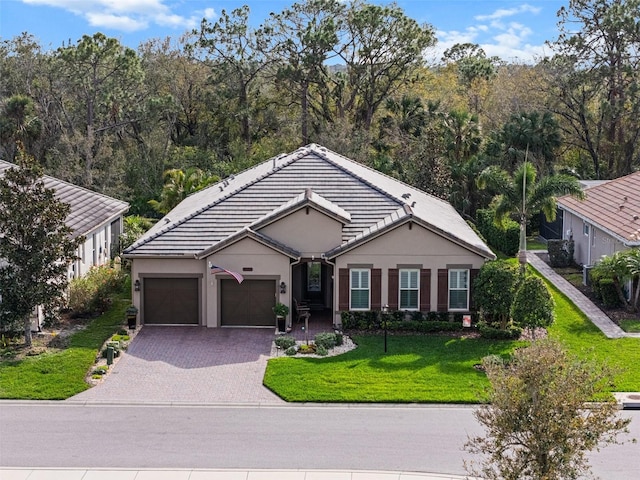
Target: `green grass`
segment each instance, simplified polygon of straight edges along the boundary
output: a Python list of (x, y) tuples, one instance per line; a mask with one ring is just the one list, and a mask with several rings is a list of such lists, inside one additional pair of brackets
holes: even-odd
[(640, 340), (635, 338), (608, 339), (571, 301), (554, 286), (545, 280), (556, 303), (556, 322), (548, 329), (550, 337), (558, 339), (569, 351), (582, 358), (589, 358), (599, 363), (608, 365), (617, 373), (615, 377), (613, 391), (640, 391), (640, 375), (636, 367), (640, 364)]
[(71, 337), (69, 347), (57, 353), (48, 353), (32, 357), (27, 357), (23, 360), (0, 363), (0, 398), (11, 399), (55, 400), (68, 398), (89, 388), (85, 380), (86, 374), (93, 365), (99, 349), (108, 338), (122, 326), (125, 316), (125, 311), (130, 302), (126, 293), (115, 298), (111, 309), (91, 322), (87, 328), (76, 333)]
[(620, 321), (620, 325), (622, 329), (626, 332), (633, 333), (640, 333), (640, 319), (624, 319)]
[(528, 237), (527, 240), (527, 244), (526, 246), (527, 250), (542, 250), (546, 251), (547, 249), (547, 244), (537, 240), (537, 237)]
[(473, 367), (485, 356), (491, 354), (508, 355), (519, 342), (497, 341), (439, 336), (390, 336), (388, 340), (388, 354), (383, 353), (383, 339), (379, 336), (357, 336), (353, 339), (358, 345), (357, 349), (343, 355), (326, 358), (291, 358), (283, 357), (269, 360), (263, 384), (289, 402), (385, 402), (476, 403), (486, 399), (486, 390), (489, 385), (485, 375)]

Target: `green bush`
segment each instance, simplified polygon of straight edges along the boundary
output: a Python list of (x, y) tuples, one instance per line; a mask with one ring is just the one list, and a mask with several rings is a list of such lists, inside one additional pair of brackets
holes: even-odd
[(114, 358), (119, 357), (120, 353), (121, 353), (122, 347), (121, 343), (116, 341), (109, 341), (103, 349), (101, 353), (101, 357), (103, 358), (107, 358), (107, 352), (109, 347), (112, 347), (114, 351)]
[(554, 321), (555, 317), (554, 313), (555, 303), (548, 289), (542, 279), (536, 276), (528, 276), (521, 284), (516, 293), (511, 309), (511, 315), (514, 322), (520, 327), (524, 328), (549, 327)]
[(501, 260), (498, 260), (485, 263), (480, 269), (478, 275), (473, 283), (473, 297), (475, 305), (479, 311), (483, 319), (490, 324), (495, 322), (500, 324), (502, 328), (505, 328), (510, 318), (510, 312), (519, 278), (519, 273), (518, 266), (512, 263)]
[(291, 346), (285, 350), (285, 354), (289, 356), (293, 356), (297, 354), (297, 349), (295, 346)]
[(514, 340), (519, 338), (522, 332), (522, 329), (512, 324), (509, 324), (506, 329), (502, 329), (497, 326), (489, 324), (483, 321), (479, 321), (477, 325), (480, 334), (483, 338), (501, 340)]
[(337, 339), (335, 333), (327, 332), (323, 332), (315, 335), (314, 342), (317, 346), (321, 346), (327, 350), (334, 348), (337, 344)]
[(113, 294), (122, 292), (127, 274), (120, 269), (113, 268), (109, 266), (92, 267), (89, 272), (83, 277), (70, 281), (68, 305), (76, 316), (93, 315), (101, 313), (107, 310), (110, 304), (110, 298)]
[(617, 308), (621, 306), (621, 303), (615, 285), (614, 280), (609, 278), (603, 278), (598, 281), (598, 292), (601, 299), (605, 307), (610, 308)]
[(494, 224), (494, 212), (490, 209), (481, 209), (476, 212), (477, 224), (477, 228), (486, 239), (489, 244), (503, 253), (508, 256), (512, 256), (516, 255), (519, 249), (519, 237), (520, 231), (518, 223), (512, 220), (506, 220), (504, 230)]
[(552, 239), (547, 241), (547, 248), (549, 256), (550, 265), (553, 267), (557, 267), (561, 268), (568, 267), (574, 263), (574, 250), (575, 246), (573, 240)]
[(316, 345), (315, 353), (320, 356), (327, 356), (328, 354), (328, 350), (322, 345)]
[(336, 332), (335, 334), (336, 342), (336, 346), (340, 346), (344, 344), (343, 334), (339, 332)]
[(284, 350), (286, 350), (296, 345), (296, 341), (294, 337), (290, 336), (279, 336), (274, 341), (276, 346)]

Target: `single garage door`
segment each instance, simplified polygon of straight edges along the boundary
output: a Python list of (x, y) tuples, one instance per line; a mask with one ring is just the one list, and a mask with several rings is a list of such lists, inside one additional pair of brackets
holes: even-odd
[(275, 326), (275, 318), (272, 309), (275, 304), (276, 280), (245, 280), (240, 284), (230, 279), (221, 279), (221, 326)]
[(144, 288), (144, 323), (148, 325), (187, 324), (199, 325), (199, 309), (198, 278), (144, 278), (143, 282)]

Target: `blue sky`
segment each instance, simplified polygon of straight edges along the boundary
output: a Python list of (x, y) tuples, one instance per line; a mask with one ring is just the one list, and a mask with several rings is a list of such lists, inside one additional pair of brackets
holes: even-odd
[[(34, 35), (46, 49), (54, 49), (69, 41), (74, 43), (84, 34), (99, 32), (118, 39), (124, 44), (136, 49), (142, 41), (153, 38), (178, 37), (186, 31), (196, 27), (204, 16), (213, 21), (222, 9), (231, 10), (245, 4), (250, 6), (252, 23), (257, 26), (263, 22), (272, 11), (279, 12), (292, 4), (293, 0), (59, 0), (0, 0), (0, 37), (6, 40), (26, 31)], [(438, 45), (433, 54), (437, 59), (445, 49), (456, 43), (470, 42), (480, 44), (488, 55), (495, 55), (509, 61), (530, 62), (548, 52), (544, 40), (553, 40), (557, 37), (556, 12), (569, 0), (396, 0), (397, 4), (411, 17), (422, 23), (430, 23), (437, 32)], [(385, 4), (390, 2), (379, 0), (369, 0), (375, 3)]]

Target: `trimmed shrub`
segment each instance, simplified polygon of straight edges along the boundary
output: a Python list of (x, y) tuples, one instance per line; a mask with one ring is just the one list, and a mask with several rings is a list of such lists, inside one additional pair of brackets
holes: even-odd
[(336, 334), (328, 332), (323, 332), (315, 335), (314, 342), (317, 346), (321, 346), (327, 350), (334, 348), (337, 344)]
[(322, 345), (316, 345), (315, 353), (318, 355), (323, 356), (327, 356), (328, 354), (328, 350)]
[(526, 328), (547, 327), (553, 323), (555, 318), (554, 312), (555, 306), (554, 300), (544, 282), (538, 277), (532, 276), (528, 276), (522, 283), (516, 293), (511, 309), (511, 315), (515, 323), (520, 327)]
[(285, 350), (285, 354), (288, 356), (293, 356), (297, 354), (297, 349), (295, 346), (291, 346)]
[(575, 244), (573, 240), (552, 239), (547, 241), (547, 248), (549, 256), (550, 265), (553, 267), (563, 268), (572, 265), (574, 261), (574, 252)]
[(473, 286), (473, 296), (474, 302), (481, 314), (483, 319), (490, 324), (497, 322), (505, 329), (510, 317), (510, 311), (519, 277), (519, 273), (518, 266), (502, 260), (498, 260), (485, 263), (480, 269), (478, 275), (474, 281)]
[(296, 345), (296, 341), (294, 337), (288, 336), (278, 336), (274, 341), (275, 345), (280, 348), (284, 350), (286, 350)]
[(598, 281), (598, 293), (602, 301), (604, 306), (608, 308), (617, 308), (621, 306), (621, 303), (617, 291), (614, 280), (609, 278), (603, 278)]
[(519, 241), (520, 229), (518, 223), (512, 220), (506, 220), (504, 230), (494, 224), (494, 212), (490, 209), (481, 209), (476, 212), (477, 223), (477, 227), (489, 244), (503, 253), (508, 256), (512, 256), (516, 255), (519, 249)]
[(522, 333), (522, 329), (512, 324), (509, 324), (506, 329), (502, 329), (495, 326), (489, 324), (483, 321), (479, 321), (477, 325), (480, 334), (483, 338), (501, 340), (509, 340), (518, 339)]

